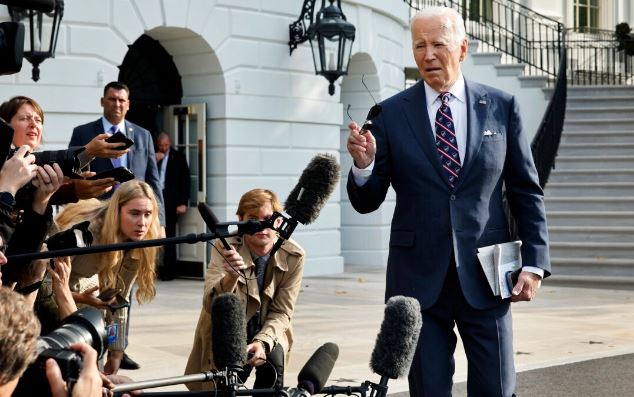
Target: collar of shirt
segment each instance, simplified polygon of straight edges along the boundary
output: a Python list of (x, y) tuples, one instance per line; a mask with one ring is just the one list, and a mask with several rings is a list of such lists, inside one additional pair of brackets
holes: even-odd
[[(102, 122), (104, 129), (104, 131), (110, 133), (110, 131), (111, 127), (115, 124), (111, 124), (105, 117), (102, 117)], [(117, 125), (118, 130), (127, 135), (127, 131), (125, 129), (125, 120), (122, 121), (122, 122)]]
[[(467, 135), (467, 107), (465, 81), (461, 72), (455, 83), (450, 87), (449, 91), (452, 95), (449, 104), (452, 114), (460, 158), (460, 162), (464, 163), (466, 153)], [(426, 97), (428, 115), (432, 132), (435, 140), (435, 124), (436, 114), (441, 105), (441, 101), (439, 97), (440, 93), (436, 91), (424, 82), (425, 93)]]

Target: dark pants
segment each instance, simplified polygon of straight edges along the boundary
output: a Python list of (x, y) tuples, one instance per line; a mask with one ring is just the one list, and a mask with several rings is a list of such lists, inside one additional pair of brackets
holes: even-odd
[[(280, 389), (283, 385), (284, 363), (284, 352), (279, 342), (270, 353), (266, 355), (267, 362), (255, 368), (256, 373), (256, 377), (253, 388), (256, 389), (265, 389), (279, 387)], [(243, 372), (239, 374), (239, 376), (242, 382), (246, 382), (253, 368), (250, 364), (243, 367)]]
[(468, 373), (467, 388), (469, 397), (513, 397), (516, 380), (513, 359), (512, 336), (512, 323), (510, 305), (509, 301), (501, 301), (495, 308), (482, 310), (475, 309), (468, 304), (461, 290), (454, 262), (451, 263), (439, 300), (429, 308), (422, 311), (423, 326), (409, 376), (410, 396), (415, 397), (451, 397), (455, 364), (453, 357), (457, 340), (454, 328), (456, 324), (464, 346), (468, 362)]

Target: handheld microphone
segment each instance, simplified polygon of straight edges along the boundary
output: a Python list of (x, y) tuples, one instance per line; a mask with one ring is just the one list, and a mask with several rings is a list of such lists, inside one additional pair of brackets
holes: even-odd
[(246, 325), (244, 311), (239, 299), (235, 294), (227, 293), (223, 293), (214, 298), (211, 308), (212, 324), (212, 349), (214, 365), (218, 370), (241, 371), (247, 357), (246, 332)]
[(384, 318), (371, 356), (370, 365), (373, 372), (381, 376), (377, 397), (385, 396), (387, 391), (387, 382), (389, 378), (395, 379), (408, 374), (415, 352), (422, 324), (422, 317), (419, 303), (415, 298), (400, 296), (393, 296), (387, 301), (384, 313)]
[(328, 379), (331, 373), (340, 350), (336, 344), (328, 342), (317, 349), (309, 359), (300, 371), (298, 375), (298, 387), (294, 389), (290, 389), (289, 393), (291, 397), (308, 397), (321, 391)]

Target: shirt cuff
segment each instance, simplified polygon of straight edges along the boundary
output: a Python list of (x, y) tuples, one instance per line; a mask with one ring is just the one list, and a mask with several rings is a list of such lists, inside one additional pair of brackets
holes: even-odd
[(373, 168), (374, 164), (373, 160), (372, 163), (365, 168), (361, 169), (357, 167), (353, 162), (352, 168), (352, 172), (355, 184), (358, 186), (363, 186), (369, 179), (372, 173)]
[(540, 268), (533, 266), (523, 266), (521, 271), (525, 271), (530, 272), (536, 274), (542, 279), (544, 278), (544, 270)]

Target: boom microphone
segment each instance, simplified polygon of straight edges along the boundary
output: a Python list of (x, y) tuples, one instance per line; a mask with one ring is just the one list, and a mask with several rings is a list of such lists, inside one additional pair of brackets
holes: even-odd
[(393, 296), (387, 301), (384, 313), (384, 318), (371, 356), (370, 365), (373, 372), (381, 376), (380, 390), (376, 397), (385, 396), (387, 391), (387, 382), (389, 378), (395, 379), (408, 374), (416, 348), (422, 324), (422, 317), (419, 303), (415, 298), (400, 296)]
[(321, 153), (314, 157), (304, 170), (297, 184), (290, 193), (286, 201), (284, 210), (288, 214), (296, 221), (305, 225), (309, 224), (315, 221), (326, 202), (336, 186), (340, 178), (340, 167), (334, 156), (326, 153)]
[(300, 371), (298, 375), (298, 387), (293, 389), (289, 389), (289, 395), (292, 397), (308, 397), (321, 391), (328, 379), (331, 373), (340, 350), (336, 344), (328, 342), (317, 349), (309, 359)]
[(223, 293), (214, 298), (211, 308), (212, 324), (212, 349), (214, 364), (218, 370), (222, 370), (226, 368), (235, 371), (240, 371), (246, 361), (247, 356), (246, 333), (246, 325), (244, 311), (239, 299), (235, 294), (227, 293)]
[[(215, 232), (216, 226), (219, 222), (218, 218), (216, 216), (207, 205), (203, 202), (199, 202), (197, 206), (200, 214), (203, 220), (207, 227), (211, 232)], [(219, 238), (223, 245), (226, 250), (230, 250), (231, 246), (228, 243), (224, 237), (219, 237)]]

